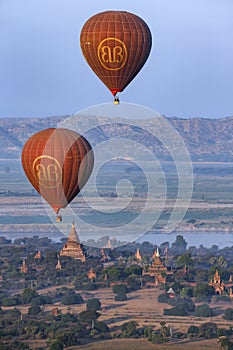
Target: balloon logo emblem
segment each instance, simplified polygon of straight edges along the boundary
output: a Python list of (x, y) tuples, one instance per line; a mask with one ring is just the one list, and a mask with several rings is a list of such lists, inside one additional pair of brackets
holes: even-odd
[(40, 186), (47, 188), (54, 188), (58, 187), (59, 183), (61, 182), (62, 176), (62, 169), (60, 163), (53, 157), (47, 155), (43, 155), (36, 158), (33, 163), (33, 173), (35, 178), (39, 183)]
[(99, 43), (98, 50), (98, 57), (101, 64), (105, 69), (110, 70), (119, 70), (125, 66), (127, 59), (128, 54), (127, 53), (127, 49), (125, 45), (120, 39), (114, 38), (107, 38), (103, 40)]

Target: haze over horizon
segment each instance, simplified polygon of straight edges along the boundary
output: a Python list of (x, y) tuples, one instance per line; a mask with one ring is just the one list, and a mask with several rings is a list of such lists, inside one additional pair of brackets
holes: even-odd
[(144, 19), (150, 27), (153, 37), (152, 51), (148, 60), (140, 73), (120, 96), (122, 102), (135, 103), (152, 109), (168, 117), (175, 116), (181, 118), (199, 117), (204, 118), (217, 118), (233, 116), (233, 70), (232, 66), (233, 58), (233, 24), (232, 17), (233, 3), (229, 0), (192, 0), (188, 2), (184, 0), (148, 0), (142, 4), (140, 0), (130, 3), (120, 0), (114, 6), (110, 6), (107, 0), (93, 4), (85, 3), (75, 0), (40, 0), (29, 1), (3, 0), (0, 4), (0, 65), (1, 69), (0, 80), (0, 117), (40, 117), (72, 114), (91, 106), (111, 102), (112, 97), (109, 91), (93, 73), (84, 60), (79, 44), (79, 37), (81, 29), (86, 20), (94, 14), (111, 9), (124, 10), (135, 13)]

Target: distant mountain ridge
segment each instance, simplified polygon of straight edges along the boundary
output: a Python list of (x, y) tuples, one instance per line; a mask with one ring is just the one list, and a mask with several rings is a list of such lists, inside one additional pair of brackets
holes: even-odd
[[(193, 161), (216, 161), (233, 162), (233, 117), (222, 118), (218, 119), (208, 119), (200, 118), (184, 119), (176, 117), (166, 118), (177, 130), (184, 141), (189, 151)], [(37, 118), (0, 118), (0, 158), (7, 159), (17, 159), (21, 157), (22, 148), (27, 139), (33, 134), (41, 130), (51, 127), (57, 127), (58, 124), (70, 116), (53, 116), (55, 117)], [(88, 139), (93, 145), (114, 135), (127, 138), (129, 137), (140, 142), (143, 138), (146, 139), (146, 146), (152, 149), (159, 158), (166, 160), (169, 158), (167, 151), (159, 141), (155, 142), (153, 138), (148, 137), (147, 132), (138, 132), (138, 128), (131, 125), (124, 127), (115, 120), (111, 120), (111, 124), (107, 126), (99, 127), (88, 134)], [(86, 123), (87, 115), (79, 116), (80, 123)], [(143, 130), (143, 125), (148, 125), (148, 120), (141, 120), (140, 126)], [(153, 126), (153, 119), (149, 119), (152, 128), (156, 128), (155, 121)]]

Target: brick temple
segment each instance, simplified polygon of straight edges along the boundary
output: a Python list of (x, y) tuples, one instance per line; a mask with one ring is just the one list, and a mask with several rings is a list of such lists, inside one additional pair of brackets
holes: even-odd
[(60, 252), (60, 256), (66, 256), (71, 257), (75, 259), (81, 260), (83, 262), (87, 261), (86, 260), (86, 258), (83, 246), (80, 242), (78, 235), (76, 231), (74, 223), (72, 223), (72, 227), (68, 237), (67, 241), (63, 247)]

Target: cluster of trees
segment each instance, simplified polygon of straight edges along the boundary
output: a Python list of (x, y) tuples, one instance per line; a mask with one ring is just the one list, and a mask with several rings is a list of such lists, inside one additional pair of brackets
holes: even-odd
[[(87, 247), (87, 252), (89, 257), (85, 263), (66, 257), (61, 258), (62, 270), (55, 270), (58, 253), (65, 242), (63, 241), (56, 243), (47, 238), (40, 238), (36, 236), (32, 238), (20, 238), (15, 240), (13, 244), (9, 244), (9, 240), (2, 238), (0, 244), (0, 272), (3, 277), (2, 287), (11, 288), (24, 288), (33, 283), (36, 288), (40, 288), (69, 283), (74, 283), (75, 289), (92, 290), (100, 287), (109, 286), (109, 282), (116, 281), (121, 281), (126, 283), (130, 290), (138, 288), (147, 280), (144, 276), (142, 281), (142, 269), (150, 265), (152, 255), (155, 249), (155, 245), (144, 241), (142, 244), (131, 243), (126, 246), (117, 248), (113, 250), (106, 250), (106, 254), (115, 262), (115, 266), (111, 266), (104, 268), (100, 261), (101, 257), (100, 250), (98, 249)], [(198, 284), (207, 283), (214, 274), (217, 268), (223, 280), (228, 280), (231, 274), (233, 275), (233, 248), (226, 248), (219, 250), (217, 246), (213, 246), (209, 249), (202, 247), (189, 247), (187, 250), (187, 243), (181, 235), (177, 235), (175, 242), (170, 245), (169, 242), (165, 242), (160, 245), (161, 255), (164, 252), (165, 248), (169, 248), (169, 259), (165, 262), (169, 267), (173, 268), (174, 275), (167, 278), (168, 282), (194, 282)], [(95, 271), (98, 277), (94, 281), (90, 281), (87, 276), (87, 272), (92, 267)], [(22, 257), (26, 258), (26, 264), (28, 268), (28, 274), (23, 274), (19, 271), (22, 264)], [(135, 259), (135, 252), (139, 247), (143, 258), (140, 264)], [(42, 254), (42, 259), (35, 260), (34, 257), (39, 248)], [(121, 255), (124, 260), (124, 265), (116, 261)], [(183, 267), (187, 268), (188, 273), (183, 273)], [(107, 273), (108, 281), (103, 278)]]
[(53, 304), (56, 302), (60, 302), (65, 305), (78, 304), (84, 303), (82, 296), (74, 291), (74, 289), (63, 287), (62, 288), (58, 288), (51, 292), (45, 295), (38, 294), (36, 290), (31, 288), (25, 288), (21, 294), (17, 294), (12, 296), (5, 297), (3, 292), (0, 298), (0, 305), (5, 306), (15, 306), (27, 304), (30, 304), (31, 307), (37, 308), (46, 304)]
[[(29, 311), (22, 323), (23, 327), (18, 333), (14, 334), (20, 314), (13, 321), (11, 313), (3, 312), (4, 325), (3, 340), (16, 334), (21, 340), (35, 337), (39, 339), (48, 339), (53, 350), (58, 349), (68, 344), (78, 342), (78, 337), (87, 336), (97, 336), (109, 331), (107, 325), (99, 320), (101, 304), (96, 300), (87, 301), (86, 309), (78, 315), (59, 315), (53, 319), (51, 315), (46, 315), (43, 311), (43, 305), (58, 302), (67, 305), (85, 303), (78, 290), (93, 290), (113, 284), (112, 290), (116, 301), (127, 301), (127, 294), (143, 286), (150, 277), (142, 275), (142, 270), (150, 265), (151, 257), (155, 250), (155, 246), (147, 242), (140, 244), (133, 243), (113, 250), (107, 250), (106, 253), (115, 264), (107, 267), (100, 262), (100, 250), (92, 248), (88, 249), (89, 257), (85, 263), (66, 257), (61, 257), (62, 270), (56, 270), (57, 254), (65, 242), (55, 243), (47, 238), (34, 237), (30, 239), (18, 239), (11, 245), (8, 240), (2, 239), (0, 243), (0, 273), (3, 277), (0, 292), (0, 305), (7, 306), (29, 305)], [(165, 315), (183, 316), (192, 315), (203, 317), (211, 317), (215, 313), (208, 304), (214, 298), (229, 302), (230, 298), (226, 295), (217, 297), (213, 288), (208, 283), (217, 268), (223, 280), (228, 280), (233, 271), (233, 248), (225, 248), (220, 250), (215, 245), (208, 249), (203, 247), (187, 247), (187, 243), (182, 236), (178, 235), (175, 242), (171, 245), (167, 242), (162, 243), (160, 247), (161, 254), (165, 248), (169, 248), (169, 258), (166, 262), (175, 274), (167, 276), (167, 283), (164, 287), (165, 293), (159, 296), (159, 301), (167, 303), (173, 307), (164, 310)], [(122, 325), (120, 336), (137, 337), (144, 336), (154, 342), (164, 342), (172, 336), (166, 324), (161, 324), (159, 330), (140, 329), (135, 322), (130, 322)], [(37, 290), (44, 287), (68, 284), (73, 283), (73, 289), (59, 288), (45, 295), (38, 294)], [(185, 335), (177, 333), (173, 336), (189, 336), (196, 333), (199, 337), (204, 331), (199, 326), (198, 330), (193, 328)], [(224, 331), (215, 330), (209, 322), (211, 335), (229, 337)], [(222, 317), (228, 320), (233, 320), (233, 309), (227, 307)], [(24, 257), (29, 272), (25, 275), (19, 271)], [(166, 292), (171, 285), (177, 297), (171, 300)], [(93, 267), (97, 277), (93, 280), (89, 280), (87, 273)], [(136, 261), (135, 253), (138, 246), (143, 257), (141, 262)], [(39, 248), (42, 253), (42, 258), (35, 260), (35, 254)], [(71, 329), (67, 326), (69, 322), (76, 325)], [(195, 282), (196, 287), (191, 287), (190, 282)], [(56, 321), (60, 325), (60, 329), (55, 326)], [(123, 256), (122, 261), (116, 259)], [(195, 302), (203, 304), (196, 306)], [(20, 289), (24, 290), (18, 295)], [(33, 324), (33, 330), (29, 324)], [(7, 321), (8, 317), (12, 321)], [(67, 340), (67, 331), (69, 340)]]
[[(164, 308), (164, 315), (181, 316), (189, 316), (191, 315), (199, 317), (211, 317), (215, 316), (215, 311), (211, 308), (207, 302), (210, 302), (213, 295), (212, 287), (206, 284), (206, 285), (202, 284), (202, 285), (195, 287), (193, 291), (188, 294), (195, 297), (193, 298), (189, 297), (187, 293), (181, 293), (174, 298), (171, 299), (167, 293), (163, 293), (158, 296), (158, 301), (162, 303), (166, 303), (172, 306), (172, 307), (168, 309)], [(227, 320), (233, 320), (233, 307), (225, 309), (222, 317)], [(200, 302), (204, 302), (196, 306), (194, 302)]]
[(217, 338), (220, 346), (222, 350), (229, 350), (233, 349), (233, 344), (230, 340), (233, 334), (233, 330), (231, 326), (229, 329), (219, 328), (214, 322), (208, 322), (204, 323), (199, 326), (191, 325), (185, 333), (179, 331), (175, 331), (163, 321), (160, 322), (160, 327), (155, 330), (151, 327), (140, 328), (135, 321), (130, 321), (122, 324), (120, 332), (117, 332), (113, 334), (114, 337), (139, 338), (147, 338), (151, 342), (155, 344), (162, 344), (168, 342), (173, 339), (180, 339), (207, 338), (205, 339)]
[[(22, 316), (20, 311), (16, 309), (6, 311), (0, 310), (0, 348), (5, 349), (6, 342), (13, 350), (10, 338), (20, 339), (20, 341), (15, 349), (21, 349), (23, 350), (29, 348), (23, 342), (24, 340), (39, 339), (47, 340), (51, 350), (62, 349), (69, 346), (80, 344), (80, 338), (96, 336), (104, 334), (109, 332), (108, 326), (102, 321), (97, 321), (100, 315), (101, 314), (97, 311), (101, 309), (101, 304), (99, 300), (95, 298), (87, 300), (86, 309), (78, 314), (73, 314), (69, 313), (63, 314), (59, 312), (55, 315), (50, 312), (42, 312), (41, 308), (37, 306), (33, 306), (29, 307), (27, 315)], [(33, 300), (32, 293), (26, 290), (22, 293), (27, 297), (27, 301)], [(72, 296), (73, 294), (69, 291), (67, 295)], [(34, 311), (39, 308), (39, 312)]]

